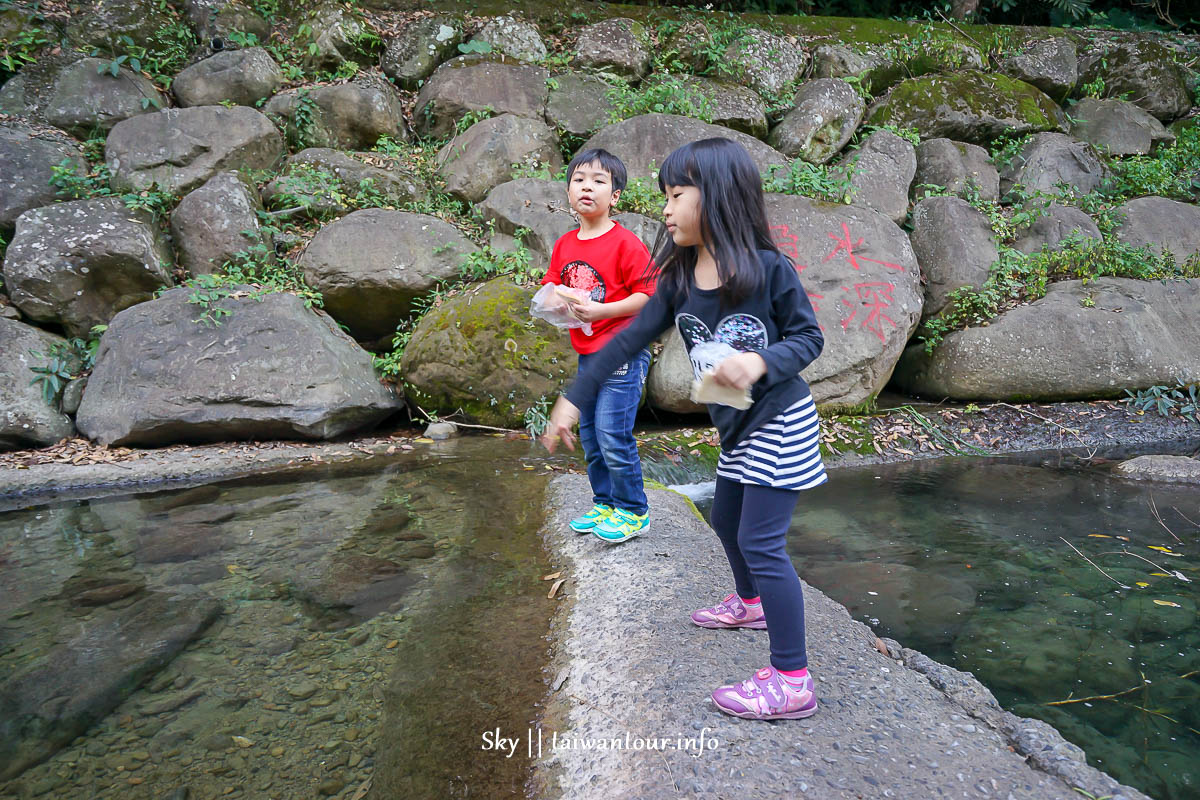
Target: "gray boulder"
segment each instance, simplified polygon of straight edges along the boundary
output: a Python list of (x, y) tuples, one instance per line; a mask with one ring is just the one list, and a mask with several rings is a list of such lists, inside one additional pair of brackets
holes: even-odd
[(923, 317), (936, 316), (945, 306), (949, 293), (962, 286), (982, 287), (988, 276), (991, 266), (998, 256), (997, 244), (988, 217), (958, 197), (926, 197), (913, 207), (911, 243), (925, 280)]
[(868, 45), (853, 46), (835, 42), (817, 46), (814, 52), (812, 76), (816, 78), (853, 78), (870, 92), (877, 94), (906, 76), (903, 66), (892, 53), (881, 51)]
[(637, 81), (649, 72), (652, 57), (652, 46), (649, 35), (642, 23), (626, 18), (611, 18), (579, 29), (574, 62), (575, 66), (585, 69), (610, 72)]
[(464, 258), (477, 250), (474, 244), (450, 224), (432, 216), (379, 209), (364, 209), (350, 214), (323, 227), (311, 241), (297, 263), (309, 285), (323, 293), (326, 311), (335, 319), (346, 326), (358, 341), (377, 342), (391, 336), (399, 323), (407, 317), (416, 298), (434, 288), (438, 282), (455, 276)]
[(520, 61), (538, 62), (546, 58), (547, 50), (536, 27), (512, 15), (506, 15), (490, 19), (479, 32), (472, 37), (472, 41), (485, 42), (492, 46), (492, 51), (504, 54)]
[(1108, 170), (1092, 146), (1087, 143), (1061, 133), (1040, 133), (1033, 136), (1010, 163), (1000, 172), (1000, 190), (1003, 197), (1016, 187), (1028, 194), (1040, 192), (1053, 195), (1065, 189), (1068, 194), (1086, 195), (1100, 186), (1107, 176)]
[(67, 202), (27, 211), (18, 218), (15, 235), (6, 252), (3, 267), (4, 283), (12, 301), (26, 317), (39, 322), (58, 324), (70, 335), (86, 338), (93, 326), (107, 323), (119, 311), (152, 298), (154, 291), (172, 284), (170, 255), (162, 236), (147, 213), (129, 209), (118, 198), (99, 198), (90, 200)]
[(524, 246), (533, 254), (535, 267), (547, 266), (553, 246), (559, 237), (578, 226), (578, 221), (573, 217), (567, 198), (566, 187), (564, 182), (525, 178), (508, 182), (495, 187), (479, 205), (478, 210), (485, 223), (492, 223), (497, 233), (511, 236), (524, 227), (528, 232), (523, 241)]
[(1119, 278), (1097, 278), (1086, 283), (1076, 280), (1050, 284), (1045, 297), (1002, 314), (987, 325), (950, 333), (929, 357), (922, 343), (909, 348), (897, 369), (895, 381), (903, 390), (927, 397), (948, 397), (960, 400), (1005, 399), (1055, 401), (1118, 396), (1125, 389), (1200, 380), (1200, 316), (1196, 298), (1200, 296), (1200, 279), (1150, 282)]
[(1071, 135), (1088, 142), (1109, 156), (1142, 155), (1149, 154), (1157, 145), (1174, 143), (1176, 137), (1162, 125), (1157, 118), (1132, 103), (1116, 99), (1100, 100), (1085, 97), (1073, 106), (1071, 112), (1072, 120)]
[(760, 170), (765, 173), (771, 166), (787, 167), (787, 159), (783, 154), (751, 136), (719, 126), (682, 116), (655, 113), (641, 115), (604, 127), (583, 144), (583, 148), (599, 147), (607, 150), (622, 159), (626, 165), (630, 179), (649, 177), (673, 150), (695, 140), (719, 136), (734, 140), (744, 145)]
[(776, 244), (796, 265), (827, 341), (822, 355), (801, 374), (807, 379), (819, 404), (843, 407), (855, 406), (876, 395), (885, 386), (907, 340), (920, 320), (923, 301), (918, 264), (907, 236), (888, 217), (866, 208), (814, 202), (799, 196), (767, 194), (767, 210)]
[(1036, 87), (1006, 76), (969, 70), (951, 74), (928, 75), (903, 81), (872, 105), (867, 114), (869, 124), (880, 126), (890, 125), (917, 129), (922, 139), (942, 137), (985, 145), (1002, 135), (1017, 136), (1040, 131), (1061, 131), (1066, 129), (1067, 121), (1065, 114), (1053, 100)]
[(53, 345), (65, 345), (64, 339), (26, 324), (0, 317), (0, 352), (7, 354), (0, 362), (0, 450), (47, 446), (74, 435), (74, 426), (66, 415), (45, 401), (41, 387), (33, 383), (36, 375), (31, 368), (46, 366)]
[(1114, 472), (1117, 476), (1134, 480), (1144, 480), (1160, 482), (1200, 485), (1200, 459), (1175, 455), (1146, 455), (1124, 461), (1116, 465)]
[(1185, 77), (1172, 51), (1154, 38), (1140, 38), (1117, 42), (1109, 48), (1096, 47), (1080, 59), (1080, 85), (1091, 83), (1099, 78), (1103, 78), (1105, 95), (1111, 97), (1129, 96), (1131, 101), (1163, 122), (1168, 122), (1186, 114), (1191, 107), (1191, 97)]
[(1116, 209), (1117, 217), (1123, 220), (1113, 232), (1120, 241), (1135, 247), (1148, 247), (1159, 252), (1170, 252), (1179, 264), (1200, 254), (1200, 207), (1156, 196), (1132, 199)]
[(445, 145), (438, 153), (437, 162), (439, 172), (445, 180), (447, 192), (470, 203), (480, 202), (495, 186), (513, 179), (514, 165), (545, 166), (553, 176), (563, 167), (558, 141), (553, 131), (543, 122), (510, 114), (502, 114), (476, 123)]
[(694, 370), (687, 350), (677, 329), (673, 328), (666, 334), (663, 349), (654, 360), (648, 373), (646, 383), (647, 401), (655, 408), (673, 413), (687, 414), (694, 413), (705, 413), (707, 409), (705, 405), (693, 402), (689, 397), (694, 379)]
[(191, 108), (166, 110), (125, 120), (113, 128), (105, 143), (105, 159), (110, 170), (112, 188), (122, 191), (148, 189), (155, 185), (167, 192), (181, 194), (196, 188), (220, 171), (271, 168), (285, 151), (282, 136), (268, 118), (258, 111), (247, 107), (200, 106)]
[(786, 155), (801, 158), (815, 164), (824, 164), (832, 160), (846, 145), (861, 122), (866, 108), (865, 103), (847, 82), (835, 78), (821, 78), (804, 83), (796, 93), (793, 107), (771, 131), (769, 143)]
[(553, 126), (575, 136), (587, 136), (609, 122), (614, 108), (608, 94), (612, 87), (609, 83), (598, 77), (582, 73), (568, 72), (554, 75), (548, 81), (549, 91), (545, 112), (546, 120)]
[(272, 180), (263, 188), (263, 200), (268, 206), (281, 212), (292, 209), (317, 218), (341, 215), (355, 209), (355, 199), (364, 194), (382, 204), (398, 206), (424, 199), (428, 193), (421, 180), (401, 164), (398, 159), (371, 152), (348, 153), (326, 148), (308, 148), (289, 158), (279, 177)]
[(253, 106), (260, 100), (271, 96), (285, 81), (283, 74), (269, 53), (261, 47), (251, 47), (244, 49), (222, 51), (184, 69), (171, 82), (172, 91), (181, 106), (194, 106), (217, 105), (227, 100), (239, 105)]
[(768, 129), (765, 103), (753, 90), (737, 84), (717, 81), (693, 76), (672, 76), (666, 78), (655, 76), (648, 79), (647, 84), (653, 84), (668, 81), (678, 95), (689, 100), (696, 106), (704, 110), (704, 119), (709, 122), (742, 132), (761, 139), (766, 137)]
[(340, 149), (367, 149), (375, 146), (381, 136), (385, 136), (400, 142), (408, 139), (401, 103), (395, 89), (385, 80), (369, 73), (363, 73), (352, 82), (307, 89), (288, 90), (277, 95), (266, 104), (264, 111), (268, 116), (278, 121), (292, 143), (299, 147), (326, 147)]
[(1034, 86), (1052, 98), (1060, 102), (1067, 97), (1076, 85), (1079, 75), (1079, 66), (1076, 46), (1070, 39), (1063, 37), (1050, 37), (1029, 42), (1001, 56), (997, 65), (1000, 72)]
[(374, 425), (399, 407), (395, 394), (377, 380), (370, 357), (326, 313), (307, 308), (301, 297), (274, 292), (257, 298), (248, 286), (213, 304), (228, 312), (216, 326), (199, 321), (205, 310), (189, 301), (192, 289), (179, 288), (118, 314), (104, 334), (76, 421), (82, 433), (103, 444), (156, 445), (186, 442), (282, 438), (323, 439)]
[(803, 73), (809, 62), (808, 53), (793, 41), (756, 28), (750, 28), (726, 48), (723, 55), (724, 66), (718, 68), (718, 72), (737, 76), (738, 80), (766, 98), (780, 98), (793, 86)]
[(704, 73), (710, 65), (709, 54), (713, 48), (713, 37), (707, 26), (702, 20), (693, 19), (685, 22), (660, 44), (660, 57), (668, 64), (675, 64), (695, 74)]
[(13, 116), (30, 116), (30, 110), (26, 100), (26, 87), (28, 83), (26, 75), (21, 74), (13, 76), (0, 87), (0, 114), (5, 114)]
[(272, 242), (264, 241), (257, 212), (262, 207), (255, 188), (243, 182), (235, 172), (224, 172), (216, 175), (199, 188), (186, 195), (171, 214), (170, 228), (179, 264), (192, 275), (217, 273), (226, 261), (235, 261), (237, 254), (255, 247), (269, 249)]
[(977, 145), (961, 142), (956, 142), (946, 138), (935, 138), (921, 142), (916, 148), (917, 167), (912, 183), (912, 193), (914, 200), (919, 200), (929, 192), (928, 186), (941, 186), (948, 192), (964, 198), (974, 195), (985, 201), (996, 201), (999, 197), (999, 173), (991, 161), (987, 150)]
[(0, 197), (0, 233), (11, 234), (20, 215), (27, 210), (51, 204), (59, 199), (50, 181), (54, 174), (54, 167), (65, 161), (80, 175), (86, 175), (90, 169), (75, 141), (59, 131), (34, 126), (18, 120), (0, 122)]
[(380, 62), (383, 72), (405, 90), (415, 90), (420, 88), (420, 84), (434, 72), (438, 65), (455, 55), (464, 35), (461, 22), (445, 15), (421, 18), (409, 24), (390, 40)]
[[(352, 61), (360, 64), (372, 61), (379, 56), (371, 42), (379, 42), (366, 35), (373, 32), (361, 15), (347, 8), (330, 4), (318, 8), (311, 14), (298, 19), (290, 37), (299, 44), (304, 54), (304, 64), (311, 69), (319, 71), (335, 71), (345, 62)], [(302, 26), (307, 26), (307, 33), (302, 34)]]
[(99, 48), (112, 52), (125, 52), (127, 48), (120, 37), (129, 37), (137, 45), (152, 47), (155, 36), (162, 29), (171, 25), (173, 21), (171, 12), (163, 5), (153, 0), (83, 0), (83, 2), (73, 2), (66, 29), (67, 39), (76, 44)]
[(509, 113), (537, 119), (543, 118), (548, 96), (547, 80), (550, 74), (544, 68), (521, 64), (510, 59), (483, 60), (475, 57), (459, 57), (443, 64), (423, 86), (417, 98), (413, 113), (414, 128), (422, 135), (439, 138), (453, 132), (458, 121), (469, 112), (475, 112), (490, 108), (496, 113)]
[(1017, 231), (1017, 238), (1012, 245), (1014, 249), (1029, 254), (1048, 248), (1052, 250), (1061, 249), (1063, 241), (1071, 236), (1088, 238), (1098, 240), (1102, 238), (1099, 228), (1089, 215), (1077, 208), (1053, 203), (1046, 208), (1045, 213)]
[(253, 34), (261, 41), (267, 41), (271, 32), (271, 26), (267, 21), (246, 4), (237, 0), (183, 0), (183, 11), (200, 40), (224, 39), (234, 32), (241, 32)]
[(97, 129), (107, 132), (121, 121), (139, 115), (150, 114), (158, 110), (164, 103), (153, 82), (141, 75), (121, 67), (115, 77), (105, 68), (109, 62), (94, 58), (84, 58), (62, 69), (55, 78), (53, 88), (36, 116), (81, 138), (87, 138)]
[(848, 176), (853, 190), (850, 196), (853, 204), (876, 210), (899, 224), (908, 216), (909, 191), (917, 166), (915, 150), (911, 142), (889, 131), (881, 130), (868, 135), (858, 150), (850, 153), (839, 163), (835, 173)]

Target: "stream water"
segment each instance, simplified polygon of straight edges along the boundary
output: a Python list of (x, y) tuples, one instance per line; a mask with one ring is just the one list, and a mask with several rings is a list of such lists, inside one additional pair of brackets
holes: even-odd
[[(527, 442), (469, 437), (385, 459), (183, 490), (64, 502), (0, 511), (0, 770), (32, 765), (0, 788), (2, 798), (268, 798), (523, 797), (530, 775), (528, 758), (481, 752), (483, 732), (527, 728), (546, 693), (549, 621), (558, 600), (547, 599), (549, 562), (538, 537), (548, 459)], [(957, 459), (838, 471), (829, 485), (804, 494), (789, 545), (799, 573), (883, 634), (977, 676), (1015, 713), (1045, 719), (1087, 750), (1092, 763), (1161, 800), (1200, 797), (1200, 623), (1200, 490), (1116, 480), (1108, 467), (1063, 455), (1039, 459)], [(650, 462), (648, 478), (693, 482), (705, 468)]]

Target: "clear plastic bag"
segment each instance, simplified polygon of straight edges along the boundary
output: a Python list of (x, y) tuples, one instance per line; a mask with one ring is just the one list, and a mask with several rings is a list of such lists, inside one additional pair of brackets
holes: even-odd
[(557, 327), (565, 329), (581, 329), (586, 336), (592, 336), (591, 323), (581, 321), (570, 313), (565, 295), (569, 295), (581, 302), (590, 298), (588, 291), (554, 284), (545, 284), (537, 291), (531, 301), (530, 314), (534, 317), (544, 320)]

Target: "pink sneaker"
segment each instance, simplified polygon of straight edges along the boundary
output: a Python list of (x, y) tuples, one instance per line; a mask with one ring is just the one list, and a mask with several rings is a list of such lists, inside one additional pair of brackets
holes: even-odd
[(805, 678), (802, 687), (792, 687), (774, 667), (768, 666), (759, 670), (750, 678), (737, 685), (723, 686), (714, 691), (712, 695), (713, 702), (723, 712), (743, 718), (765, 720), (806, 718), (816, 713), (817, 703), (813, 692), (811, 676)]
[(763, 629), (767, 627), (761, 604), (751, 611), (735, 593), (731, 593), (719, 605), (694, 611), (691, 615), (692, 622), (701, 627), (713, 629), (720, 628), (740, 628)]

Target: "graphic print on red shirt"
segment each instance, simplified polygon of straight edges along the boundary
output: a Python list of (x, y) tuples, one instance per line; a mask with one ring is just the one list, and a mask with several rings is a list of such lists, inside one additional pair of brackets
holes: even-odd
[[(655, 287), (655, 277), (646, 273), (651, 257), (644, 243), (634, 234), (615, 221), (613, 228), (600, 236), (589, 239), (579, 239), (577, 230), (568, 232), (556, 242), (551, 257), (550, 265), (542, 282), (588, 290), (592, 302), (609, 303), (623, 300), (636, 293), (653, 294)], [(632, 315), (592, 322), (592, 336), (587, 336), (579, 329), (570, 329), (572, 345), (579, 354), (595, 353), (632, 320)]]

